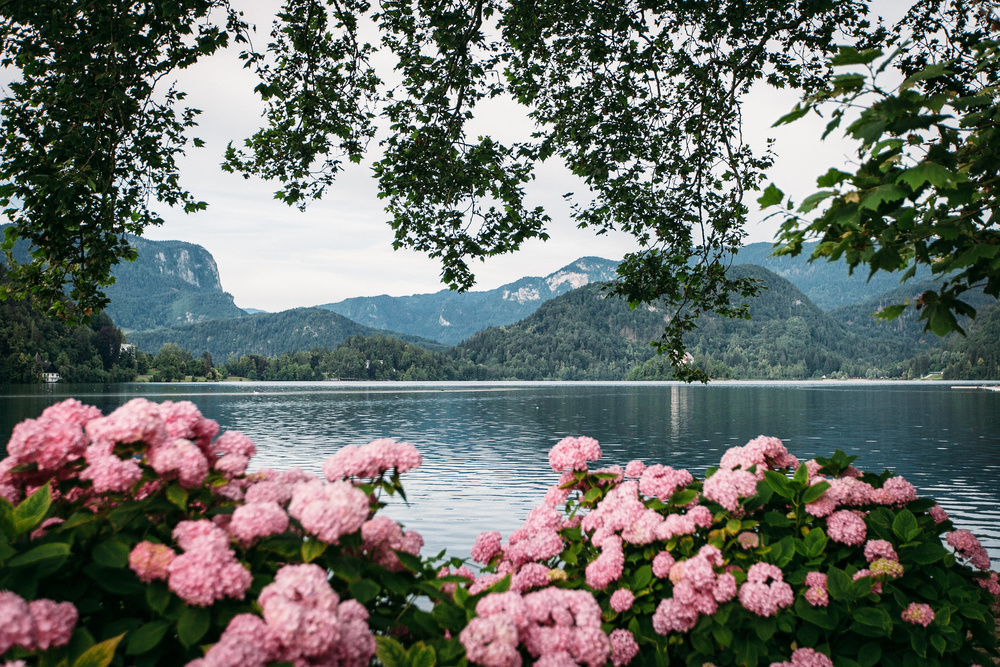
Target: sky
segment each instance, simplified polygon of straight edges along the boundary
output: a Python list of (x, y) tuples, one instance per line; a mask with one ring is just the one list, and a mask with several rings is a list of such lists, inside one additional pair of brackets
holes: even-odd
[[(191, 215), (161, 205), (158, 210), (166, 224), (148, 228), (143, 236), (155, 240), (179, 240), (202, 245), (215, 257), (224, 289), (233, 295), (237, 306), (272, 311), (330, 303), (357, 296), (399, 296), (438, 291), (447, 287), (440, 281), (441, 263), (419, 252), (392, 249), (393, 234), (367, 160), (344, 171), (322, 200), (312, 203), (304, 213), (272, 198), (277, 185), (224, 172), (219, 167), (228, 141), (238, 144), (258, 128), (264, 107), (252, 90), (257, 83), (231, 50), (195, 64), (176, 78), (178, 89), (188, 92), (187, 104), (203, 110), (193, 134), (206, 142), (204, 148), (191, 148), (179, 162), (183, 183), (197, 199), (208, 202), (208, 209)], [(545, 276), (587, 255), (616, 260), (639, 248), (632, 236), (615, 232), (599, 236), (575, 227), (562, 193), (584, 191), (583, 182), (552, 162), (539, 166), (536, 180), (526, 188), (531, 205), (544, 205), (551, 218), (549, 241), (528, 241), (518, 252), (470, 264), (478, 280), (474, 290), (490, 290), (525, 276)], [(744, 138), (759, 148), (771, 137), (779, 158), (768, 177), (785, 191), (799, 196), (815, 191), (815, 177), (849, 159), (850, 144), (835, 139), (819, 142), (824, 122), (810, 117), (777, 129), (770, 126), (795, 105), (798, 95), (761, 86), (752, 93), (745, 112)], [(500, 100), (477, 110), (480, 131), (502, 138), (531, 130), (523, 111), (513, 102)], [(764, 221), (752, 196), (747, 242), (772, 242), (779, 222)], [(249, 0), (247, 17), (263, 40), (270, 28), (271, 0)]]

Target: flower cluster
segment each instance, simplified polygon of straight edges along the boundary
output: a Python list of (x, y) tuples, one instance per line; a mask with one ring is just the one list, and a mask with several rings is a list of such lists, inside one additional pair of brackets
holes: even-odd
[(399, 524), (385, 516), (378, 516), (364, 523), (361, 528), (361, 533), (363, 540), (363, 548), (373, 562), (380, 564), (392, 571), (401, 571), (403, 567), (395, 551), (418, 555), (423, 544), (422, 536), (414, 530), (404, 532)]
[(989, 570), (990, 566), (990, 560), (988, 554), (979, 541), (972, 533), (967, 530), (956, 530), (946, 534), (946, 540), (949, 545), (955, 548), (958, 556), (969, 561), (974, 566), (978, 569), (985, 571)]
[(829, 597), (827, 589), (827, 575), (813, 570), (806, 575), (805, 582), (807, 589), (804, 594), (806, 601), (813, 606), (817, 606), (826, 607), (829, 602)]
[(834, 667), (834, 663), (829, 657), (822, 653), (810, 648), (798, 648), (792, 654), (791, 661), (775, 662), (770, 664), (770, 667)]
[(566, 470), (586, 470), (588, 461), (601, 459), (602, 454), (599, 444), (595, 439), (587, 437), (565, 437), (549, 451), (549, 462), (553, 471), (560, 472)]
[(229, 537), (224, 531), (210, 521), (181, 521), (173, 531), (173, 537), (184, 552), (173, 559), (167, 568), (169, 588), (188, 604), (195, 606), (206, 606), (225, 597), (241, 599), (251, 584), (252, 577), (249, 571), (238, 561), (229, 545)]
[(912, 602), (908, 605), (901, 615), (902, 620), (916, 625), (920, 625), (926, 628), (934, 619), (935, 615), (933, 610), (928, 604)]
[[(600, 608), (593, 596), (585, 591), (560, 589), (549, 587), (523, 595), (513, 592), (489, 594), (477, 603), (476, 615), (462, 631), (460, 639), (470, 661), (485, 667), (520, 667), (522, 660), (518, 648), (521, 644), (535, 659), (534, 665), (585, 665), (593, 667), (604, 664), (612, 653), (612, 644), (602, 630)], [(618, 638), (620, 657), (631, 650)]]
[(394, 469), (401, 474), (419, 466), (422, 461), (421, 455), (413, 445), (388, 439), (377, 439), (361, 447), (351, 445), (343, 447), (323, 464), (322, 471), (327, 480), (333, 482), (347, 479), (352, 477), (362, 479), (377, 479), (385, 472)]
[(715, 547), (707, 545), (700, 549), (697, 555), (684, 561), (677, 561), (671, 567), (669, 576), (673, 586), (673, 596), (660, 602), (652, 619), (654, 630), (661, 635), (670, 632), (688, 632), (693, 628), (702, 614), (709, 615), (716, 613), (719, 605), (733, 598), (737, 592), (737, 583), (732, 573), (716, 571), (725, 564), (721, 552)]
[(720, 470), (734, 470), (738, 468), (744, 471), (754, 468), (754, 474), (757, 480), (763, 480), (765, 470), (773, 470), (797, 467), (799, 463), (797, 458), (790, 454), (780, 439), (762, 435), (750, 441), (744, 446), (731, 448), (725, 452), (720, 462)]
[(751, 566), (747, 572), (747, 581), (740, 587), (739, 598), (742, 605), (748, 610), (760, 616), (766, 617), (774, 615), (781, 608), (789, 607), (795, 599), (792, 589), (783, 579), (783, 574), (779, 567), (766, 563), (758, 562)]
[(70, 602), (57, 602), (47, 599), (38, 599), (28, 602), (18, 595), (9, 591), (0, 591), (0, 656), (14, 646), (29, 650), (46, 650), (52, 647), (62, 646), (68, 643), (78, 619), (77, 608)]

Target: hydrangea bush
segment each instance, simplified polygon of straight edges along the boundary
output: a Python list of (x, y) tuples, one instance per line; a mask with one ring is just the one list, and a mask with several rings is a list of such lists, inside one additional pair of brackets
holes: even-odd
[(0, 466), (0, 658), (6, 666), (49, 665), (341, 666), (480, 665), (485, 667), (639, 665), (896, 666), (989, 664), (996, 655), (992, 605), (1000, 589), (986, 552), (972, 533), (954, 528), (943, 510), (897, 475), (862, 473), (843, 452), (801, 464), (776, 438), (762, 437), (728, 451), (702, 481), (685, 470), (638, 461), (590, 470), (602, 451), (593, 438), (565, 438), (549, 452), (556, 483), (507, 541), (497, 532), (482, 533), (471, 550), (477, 571), (458, 559), (421, 555), (422, 538), (383, 514), (385, 495), (405, 495), (399, 476), (421, 464), (414, 446), (387, 440), (343, 448), (322, 465), (322, 479), (299, 470), (246, 472), (256, 447), (240, 432), (222, 433), (189, 402), (156, 404), (137, 398), (107, 416), (72, 399), (16, 426)]

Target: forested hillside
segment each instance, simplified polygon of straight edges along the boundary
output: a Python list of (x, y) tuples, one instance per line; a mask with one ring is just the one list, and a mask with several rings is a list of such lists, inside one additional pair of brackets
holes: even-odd
[(453, 345), (488, 327), (514, 323), (531, 314), (544, 302), (584, 285), (613, 279), (618, 262), (594, 257), (584, 257), (544, 277), (526, 277), (492, 290), (460, 292), (442, 290), (437, 293), (395, 297), (388, 296), (360, 297), (318, 306), (341, 314), (356, 322), (373, 328), (404, 333)]
[[(333, 312), (316, 308), (301, 308), (275, 313), (264, 313), (233, 319), (208, 321), (174, 328), (132, 333), (129, 338), (147, 353), (154, 353), (167, 343), (174, 343), (196, 355), (208, 350), (214, 359), (226, 359), (231, 355), (257, 354), (266, 357), (321, 347), (333, 348), (353, 336), (363, 335), (368, 336), (384, 333), (361, 325)], [(430, 341), (423, 341), (425, 347), (443, 349), (447, 347)]]
[[(214, 257), (203, 246), (179, 241), (153, 241), (130, 235), (129, 242), (140, 254), (135, 262), (124, 262), (113, 268), (114, 284), (105, 289), (111, 301), (105, 311), (119, 327), (127, 331), (154, 329), (216, 319), (240, 317), (246, 314), (235, 305), (232, 295), (223, 291), (219, 273)], [(26, 261), (30, 247), (26, 242), (18, 242), (14, 248), (15, 259), (20, 262)]]
[[(134, 357), (127, 353), (122, 355), (121, 345), (125, 337), (104, 312), (93, 316), (87, 325), (70, 327), (53, 318), (47, 317), (24, 301), (6, 300), (0, 302), (0, 384), (40, 383), (43, 369), (35, 359), (51, 363), (51, 370), (59, 373), (66, 382), (113, 382), (130, 381), (136, 378), (136, 366)], [(0, 264), (0, 281), (4, 280), (5, 268)]]

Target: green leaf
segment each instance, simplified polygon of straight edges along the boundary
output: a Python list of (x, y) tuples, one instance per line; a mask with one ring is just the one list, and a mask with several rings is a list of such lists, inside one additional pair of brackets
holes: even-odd
[(854, 583), (851, 577), (843, 570), (834, 567), (829, 570), (827, 574), (828, 591), (831, 597), (839, 601), (851, 601), (854, 597), (852, 589)]
[(176, 484), (171, 484), (167, 489), (166, 493), (167, 499), (181, 510), (187, 510), (188, 491)]
[(171, 599), (171, 594), (168, 588), (163, 582), (153, 581), (146, 587), (145, 594), (147, 603), (152, 610), (162, 614), (167, 607)]
[(404, 567), (405, 567), (412, 572), (419, 572), (422, 568), (423, 563), (419, 556), (404, 551), (394, 550), (395, 554)]
[(64, 558), (70, 555), (71, 551), (69, 545), (64, 543), (47, 543), (35, 547), (9, 560), (6, 564), (7, 567), (21, 567), (31, 565), (35, 565), (42, 561), (57, 558)]
[(435, 605), (431, 613), (435, 620), (444, 628), (454, 633), (459, 632), (463, 629), (467, 622), (467, 617), (465, 611), (455, 604), (447, 601), (443, 601)]
[(14, 508), (6, 498), (0, 496), (0, 537), (5, 537), (12, 540), (17, 535), (14, 524)]
[(381, 591), (381, 586), (377, 583), (369, 579), (360, 579), (350, 583), (348, 587), (353, 598), (362, 604), (366, 604), (377, 597)]
[(940, 542), (934, 541), (920, 543), (916, 548), (902, 550), (900, 556), (904, 562), (911, 562), (923, 565), (930, 564), (939, 561), (950, 553)]
[(863, 64), (869, 64), (882, 56), (884, 52), (879, 49), (867, 49), (859, 52), (855, 47), (846, 46), (841, 46), (837, 55), (831, 58), (830, 63), (834, 66), (843, 66)]
[(769, 617), (756, 619), (754, 626), (755, 632), (762, 642), (768, 642), (777, 630), (777, 624), (774, 618)]
[(908, 304), (898, 304), (894, 305), (888, 306), (879, 311), (874, 314), (877, 319), (885, 321), (896, 319), (906, 310)]
[(836, 619), (826, 610), (812, 607), (804, 598), (800, 597), (796, 600), (795, 609), (797, 615), (804, 620), (818, 627), (828, 630), (832, 630), (836, 629), (837, 625)]
[(591, 503), (601, 497), (602, 493), (601, 489), (597, 487), (592, 488), (588, 489), (583, 498), (583, 502)]
[(920, 533), (920, 529), (915, 517), (908, 509), (902, 509), (896, 514), (892, 525), (893, 533), (904, 542), (908, 542), (912, 541), (918, 537)]
[(211, 614), (209, 609), (200, 607), (184, 606), (177, 623), (177, 635), (183, 645), (188, 648), (196, 644), (207, 632), (211, 623)]
[(880, 644), (877, 642), (870, 642), (862, 646), (858, 654), (858, 662), (861, 667), (873, 667), (879, 664), (882, 653)]
[(640, 591), (648, 586), (652, 580), (653, 577), (651, 565), (647, 564), (637, 569), (632, 575), (631, 580), (631, 590), (636, 592)]
[(933, 188), (953, 187), (956, 183), (968, 180), (967, 176), (954, 173), (940, 164), (928, 162), (923, 162), (915, 167), (906, 170), (896, 178), (896, 183), (904, 183), (912, 189), (916, 190), (926, 183), (930, 184)]
[(15, 534), (20, 535), (34, 530), (43, 520), (50, 507), (52, 498), (50, 484), (46, 483), (16, 507), (13, 513), (13, 521)]
[(780, 204), (784, 198), (784, 194), (775, 184), (771, 183), (765, 189), (762, 194), (757, 200), (761, 208), (767, 208), (774, 205)]
[(118, 540), (113, 538), (98, 544), (92, 551), (92, 557), (94, 561), (103, 566), (114, 569), (122, 569), (128, 567), (128, 562), (130, 550), (129, 546)]
[(802, 502), (806, 504), (816, 501), (830, 488), (831, 484), (825, 481), (821, 481), (812, 485), (803, 493)]
[(852, 617), (855, 621), (861, 624), (882, 630), (886, 636), (891, 632), (892, 626), (892, 621), (887, 611), (880, 607), (862, 607), (857, 609), (853, 612)]
[(810, 111), (811, 107), (809, 106), (803, 106), (800, 104), (796, 104), (792, 111), (778, 119), (771, 127), (776, 127), (793, 122), (805, 116)]
[(838, 194), (838, 192), (833, 190), (824, 190), (812, 194), (803, 201), (798, 208), (798, 211), (804, 213), (811, 212), (823, 201)]
[(765, 513), (763, 517), (763, 520), (767, 525), (778, 528), (784, 528), (790, 526), (792, 521), (785, 515), (773, 510)]
[(768, 470), (764, 473), (766, 481), (773, 491), (780, 496), (788, 499), (792, 499), (794, 495), (789, 480), (783, 474), (773, 471)]
[(901, 188), (894, 184), (883, 184), (868, 192), (858, 205), (860, 209), (876, 210), (884, 203), (890, 203), (903, 200), (906, 196), (906, 192)]
[(407, 653), (400, 642), (391, 637), (385, 636), (376, 636), (376, 655), (379, 661), (386, 667), (407, 667)]
[(807, 551), (806, 556), (810, 558), (814, 558), (820, 555), (828, 542), (828, 538), (821, 528), (814, 528), (805, 536), (804, 541)]
[(422, 641), (410, 648), (409, 655), (409, 662), (411, 667), (433, 667), (436, 663), (436, 654), (432, 647), (424, 645)]
[(73, 667), (106, 667), (111, 663), (118, 645), (124, 636), (124, 633), (90, 647), (73, 662)]
[(928, 66), (922, 70), (910, 76), (901, 84), (900, 89), (902, 91), (912, 87), (915, 83), (926, 80), (943, 76), (950, 73), (945, 64), (937, 63)]
[(317, 539), (311, 538), (301, 543), (301, 557), (305, 563), (310, 563), (323, 554), (326, 550), (328, 545), (325, 543)]
[(138, 655), (146, 652), (156, 647), (161, 641), (172, 624), (169, 620), (159, 620), (145, 624), (130, 634), (126, 644), (126, 655)]

